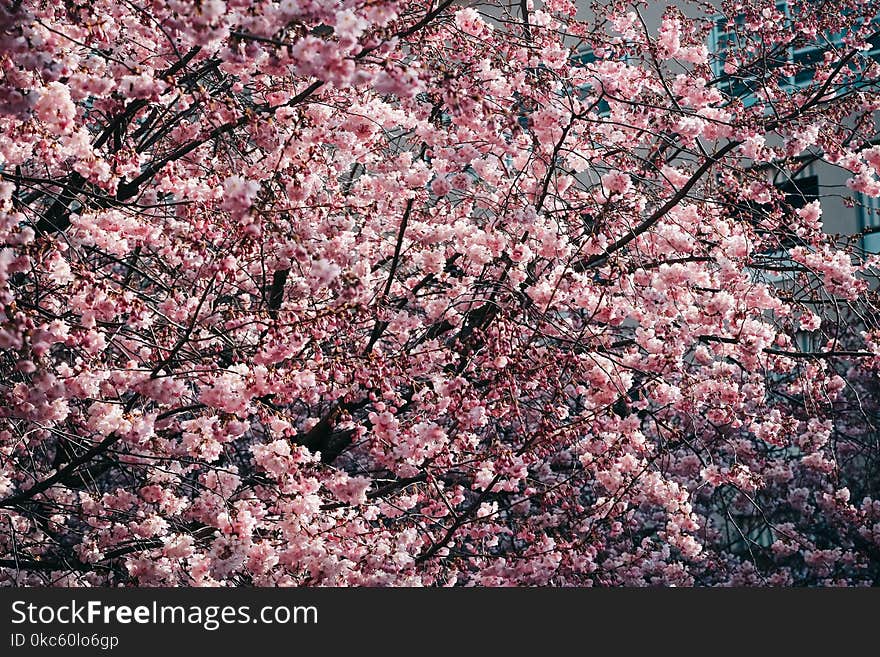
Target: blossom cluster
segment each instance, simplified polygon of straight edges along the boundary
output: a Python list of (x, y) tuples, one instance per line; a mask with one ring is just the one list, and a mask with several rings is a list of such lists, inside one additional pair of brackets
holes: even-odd
[[(877, 65), (862, 51), (828, 45), (808, 84), (791, 90), (761, 54), (848, 29), (854, 44), (871, 27), (861, 3), (847, 0), (832, 14), (808, 2), (784, 17), (770, 0), (738, 1), (746, 29), (721, 59), (703, 45), (718, 17), (669, 9), (657, 26), (643, 25), (633, 6), (615, 1), (607, 17), (584, 18), (571, 0), (532, 3), (393, 0), (177, 0), (140, 7), (108, 0), (66, 4), (24, 0), (0, 9), (0, 584), (93, 586), (778, 585), (860, 585), (880, 579), (880, 484), (876, 426), (880, 411), (877, 264), (851, 241), (823, 233), (823, 200), (793, 206), (767, 172), (795, 177), (806, 159), (845, 169), (853, 191), (880, 196), (875, 125)], [(756, 83), (748, 102), (731, 94), (731, 79)]]

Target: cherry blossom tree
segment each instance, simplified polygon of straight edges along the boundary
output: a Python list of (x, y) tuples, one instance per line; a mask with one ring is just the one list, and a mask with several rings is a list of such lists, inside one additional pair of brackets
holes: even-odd
[[(466, 3), (449, 0), (3, 0), (0, 17), (0, 582), (17, 585), (860, 585), (880, 582), (880, 506), (878, 257), (862, 252), (859, 239), (823, 231), (823, 200), (798, 198), (779, 187), (816, 162), (844, 173), (846, 200), (880, 196), (875, 1), (794, 0), (783, 11), (771, 0), (669, 6), (657, 22), (646, 18), (656, 7), (614, 0), (585, 11), (570, 0)], [(791, 51), (815, 43), (817, 57), (798, 63)], [(721, 50), (706, 47), (710, 32), (732, 34)]]

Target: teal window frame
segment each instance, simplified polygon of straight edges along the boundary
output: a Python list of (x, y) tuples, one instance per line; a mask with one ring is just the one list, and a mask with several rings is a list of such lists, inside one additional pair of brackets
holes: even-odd
[[(880, 198), (870, 197), (859, 192), (856, 199), (858, 215), (859, 230), (862, 234), (861, 241), (861, 248), (867, 254), (880, 254)], [(867, 234), (864, 234), (864, 230), (875, 227), (879, 231)]]
[[(571, 65), (583, 67), (599, 60), (590, 48), (583, 48), (570, 58)], [(610, 106), (607, 100), (601, 99), (596, 108), (597, 114), (601, 117), (607, 117), (610, 113)], [(575, 86), (574, 91), (583, 97), (589, 92), (592, 87), (590, 84)]]

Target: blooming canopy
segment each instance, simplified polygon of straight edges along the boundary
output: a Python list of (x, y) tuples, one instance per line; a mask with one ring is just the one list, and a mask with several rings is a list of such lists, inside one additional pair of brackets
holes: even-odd
[[(843, 172), (851, 193), (880, 197), (875, 2), (790, 2), (783, 12), (770, 0), (724, 1), (720, 18), (697, 6), (669, 7), (653, 25), (640, 5), (615, 0), (584, 14), (569, 0), (515, 3), (396, 0), (209, 0), (56, 2), (24, 0), (0, 7), (0, 580), (19, 585), (603, 585), (866, 584), (880, 579), (877, 260), (851, 239), (823, 232), (823, 200), (796, 201), (777, 186), (817, 162)], [(722, 52), (705, 46), (711, 32), (733, 33)], [(810, 44), (818, 55), (800, 63), (789, 54)]]

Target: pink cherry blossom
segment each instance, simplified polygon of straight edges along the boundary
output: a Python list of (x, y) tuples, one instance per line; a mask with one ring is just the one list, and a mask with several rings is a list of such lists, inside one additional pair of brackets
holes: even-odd
[[(865, 585), (880, 579), (880, 483), (876, 477), (880, 336), (872, 197), (880, 197), (876, 63), (865, 48), (875, 25), (865, 3), (844, 0), (831, 12), (813, 4), (746, 0), (717, 9), (611, 3), (600, 16), (571, 0), (520, 3), (395, 0), (185, 0), (137, 5), (100, 0), (68, 6), (24, 0), (0, 9), (0, 574), (0, 584), (22, 586), (598, 586)], [(821, 198), (792, 192), (818, 174)], [(845, 216), (863, 224), (839, 233)], [(724, 49), (706, 45), (725, 30)], [(812, 53), (804, 61), (772, 53)]]

